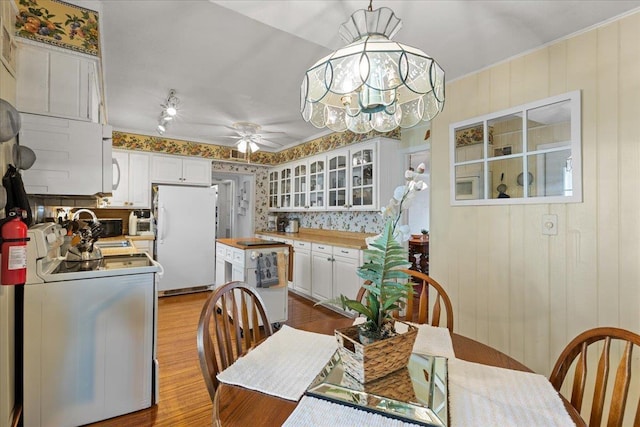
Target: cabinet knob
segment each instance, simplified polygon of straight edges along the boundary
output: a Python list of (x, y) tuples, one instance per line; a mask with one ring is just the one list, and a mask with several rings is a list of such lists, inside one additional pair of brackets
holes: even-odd
[(333, 258), (329, 257), (328, 256), (327, 261), (331, 261), (330, 262), (333, 260), (331, 259)]

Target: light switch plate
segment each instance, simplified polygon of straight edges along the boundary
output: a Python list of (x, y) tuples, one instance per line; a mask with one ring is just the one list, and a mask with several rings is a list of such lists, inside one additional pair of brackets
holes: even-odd
[(558, 220), (557, 215), (553, 214), (547, 214), (542, 216), (542, 235), (557, 235), (558, 233), (557, 226), (558, 228)]

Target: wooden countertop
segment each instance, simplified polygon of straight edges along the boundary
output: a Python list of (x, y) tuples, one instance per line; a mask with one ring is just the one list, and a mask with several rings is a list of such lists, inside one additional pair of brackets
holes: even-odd
[(289, 246), (283, 243), (278, 245), (268, 243), (263, 245), (259, 244), (254, 244), (248, 245), (244, 243), (249, 242), (261, 243), (263, 240), (258, 238), (252, 237), (247, 237), (245, 238), (225, 238), (217, 239), (216, 241), (222, 244), (243, 250), (249, 249), (262, 248), (282, 246)]
[[(135, 247), (134, 241), (154, 240), (154, 235), (146, 236), (135, 236), (123, 235), (121, 236), (111, 237), (105, 238), (101, 238), (96, 241), (96, 245), (99, 246), (103, 255), (107, 256), (122, 255), (126, 255), (139, 253), (144, 252)], [(126, 240), (132, 242), (132, 246), (126, 247), (100, 247), (100, 241), (101, 242), (118, 242)]]
[(349, 248), (360, 249), (367, 249), (365, 239), (376, 234), (370, 233), (360, 233), (344, 231), (305, 228), (300, 228), (299, 233), (290, 233), (267, 231), (256, 231), (256, 233), (269, 236), (273, 236), (286, 239), (305, 241), (315, 243), (321, 243)]

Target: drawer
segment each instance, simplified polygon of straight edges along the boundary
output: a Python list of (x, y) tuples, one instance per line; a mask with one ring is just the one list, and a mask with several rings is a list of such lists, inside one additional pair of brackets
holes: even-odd
[(295, 240), (293, 243), (294, 248), (297, 248), (310, 250), (312, 245), (310, 242), (305, 241), (301, 241)]
[(230, 247), (226, 247), (225, 249), (225, 253), (224, 257), (226, 261), (232, 262), (233, 260), (233, 249)]
[(242, 265), (244, 265), (244, 251), (242, 250), (234, 249), (233, 252), (232, 256), (232, 260), (233, 264)]
[(314, 252), (325, 253), (331, 255), (333, 251), (333, 246), (325, 244), (316, 243), (312, 243), (312, 251)]
[(221, 245), (222, 244), (217, 244), (216, 247), (216, 256), (224, 258), (225, 256), (226, 251), (225, 246)]
[(360, 251), (359, 249), (351, 248), (337, 247), (333, 247), (333, 255), (336, 256), (353, 259), (359, 259)]

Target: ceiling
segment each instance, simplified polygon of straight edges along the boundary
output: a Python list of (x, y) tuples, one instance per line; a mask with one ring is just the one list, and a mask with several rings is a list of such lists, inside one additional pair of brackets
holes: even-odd
[[(328, 133), (304, 121), (299, 112), (299, 96), (300, 84), (307, 67), (344, 44), (338, 36), (338, 28), (354, 11), (368, 7), (368, 1), (300, 1), (102, 0), (102, 23), (104, 71), (108, 121), (116, 130), (155, 135), (161, 109), (170, 89), (175, 89), (180, 102), (178, 117), (167, 129), (165, 137), (222, 145), (234, 145), (232, 124), (241, 121), (252, 122), (262, 126), (263, 135), (274, 144), (262, 148), (268, 151), (278, 151)], [(504, 0), (376, 1), (372, 7), (391, 7), (404, 24), (394, 40), (419, 48), (436, 59), (443, 68), (449, 81), (587, 28), (640, 7), (640, 1)]]

